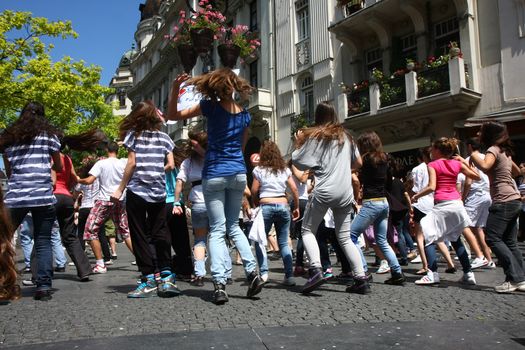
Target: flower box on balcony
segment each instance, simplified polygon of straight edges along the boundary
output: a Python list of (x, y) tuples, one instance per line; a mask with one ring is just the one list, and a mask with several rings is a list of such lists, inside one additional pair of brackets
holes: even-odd
[(348, 116), (349, 116), (370, 111), (369, 91), (368, 84), (365, 88), (358, 89), (347, 93), (348, 109)]
[(449, 68), (448, 64), (447, 64), (440, 66), (426, 69), (419, 72), (417, 77), (418, 93), (418, 98), (420, 98), (436, 94), (450, 90), (449, 72)]
[(381, 107), (384, 107), (404, 102), (406, 101), (406, 89), (404, 76), (400, 76), (395, 78), (386, 80), (380, 82), (380, 97)]

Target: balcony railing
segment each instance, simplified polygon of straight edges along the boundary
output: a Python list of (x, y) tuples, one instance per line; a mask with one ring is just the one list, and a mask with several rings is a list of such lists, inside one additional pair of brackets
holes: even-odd
[(304, 39), (296, 44), (296, 59), (297, 67), (300, 68), (309, 65), (311, 61), (311, 54), (310, 39)]
[[(431, 98), (435, 95), (442, 95), (448, 93), (452, 96), (459, 95), (463, 92), (468, 90), (468, 78), (465, 73), (465, 67), (463, 59), (459, 58), (450, 59), (447, 64), (437, 67), (418, 72), (411, 71), (402, 76), (393, 79), (389, 79), (380, 83), (371, 83), (368, 88), (364, 88), (345, 93), (346, 97), (343, 103), (347, 103), (346, 109), (348, 112), (347, 116), (352, 116), (357, 114), (369, 112), (370, 115), (375, 115), (379, 113), (390, 106), (402, 104), (409, 106), (417, 104), (419, 100)], [(470, 92), (474, 95), (479, 94), (473, 91)]]
[(363, 0), (352, 0), (345, 4), (344, 7), (345, 16), (349, 16), (354, 13), (364, 8), (365, 6), (365, 1)]
[(386, 81), (380, 85), (380, 96), (381, 106), (384, 107), (404, 102), (406, 101), (406, 93), (405, 80), (403, 76)]
[(370, 111), (369, 88), (354, 91), (347, 94), (348, 108), (348, 115), (353, 115)]
[(448, 65), (444, 65), (442, 66), (422, 71), (420, 71), (417, 75), (418, 98), (420, 98), (438, 93), (444, 92), (450, 90), (449, 72)]

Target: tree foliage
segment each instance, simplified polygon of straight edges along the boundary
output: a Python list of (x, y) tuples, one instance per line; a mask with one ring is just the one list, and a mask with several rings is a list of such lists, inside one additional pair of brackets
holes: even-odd
[(46, 38), (77, 38), (77, 34), (73, 29), (70, 21), (49, 21), (45, 18), (35, 17), (29, 12), (16, 12), (7, 10), (0, 13), (0, 128), (5, 127), (15, 118), (22, 107), (28, 100), (35, 100), (43, 103), (46, 109), (46, 114), (53, 124), (61, 128), (70, 135), (94, 127), (100, 127), (110, 136), (116, 136), (118, 119), (112, 116), (111, 107), (105, 103), (105, 98), (112, 90), (99, 84), (101, 68), (94, 65), (88, 65), (83, 61), (74, 61), (71, 57), (65, 56), (58, 62), (53, 62), (50, 56), (53, 45), (45, 43)]

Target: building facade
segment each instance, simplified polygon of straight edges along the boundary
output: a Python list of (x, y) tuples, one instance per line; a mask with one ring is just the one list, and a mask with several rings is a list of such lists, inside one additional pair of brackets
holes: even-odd
[[(173, 27), (178, 23), (180, 11), (184, 10), (189, 15), (192, 9), (196, 9), (198, 1), (172, 0), (149, 0), (139, 6), (141, 14), (135, 35), (137, 50), (131, 61), (130, 68), (133, 74), (134, 86), (127, 92), (133, 104), (148, 99), (152, 100), (162, 112), (166, 113), (171, 84), (178, 74), (182, 73), (183, 69), (176, 50), (166, 38), (174, 33)], [(246, 106), (252, 115), (252, 123), (250, 129), (252, 148), (257, 148), (261, 141), (271, 137), (271, 124), (273, 109), (273, 101), (270, 93), (272, 80), (271, 63), (271, 50), (261, 50), (257, 58), (247, 62), (238, 62), (237, 67), (240, 71), (240, 75), (249, 81), (257, 89)], [(227, 2), (225, 9), (229, 25), (244, 24), (249, 24), (251, 30), (259, 32), (263, 47), (267, 48), (272, 46), (270, 31), (270, 21), (261, 19), (270, 19), (270, 2), (258, 0), (247, 1), (234, 0)], [(175, 141), (186, 138), (189, 128), (202, 128), (202, 118), (194, 118), (186, 121), (170, 122), (167, 126), (167, 131)], [(216, 51), (214, 50), (210, 61), (205, 66), (202, 59), (198, 59), (192, 74), (199, 74), (206, 70), (220, 66)]]
[[(224, 7), (229, 25), (246, 24), (258, 32), (262, 43), (259, 55), (254, 61), (238, 63), (239, 73), (257, 88), (247, 106), (253, 117), (248, 153), (254, 152), (265, 138), (270, 138), (278, 144), (283, 154), (291, 154), (295, 129), (312, 122), (315, 106), (322, 101), (329, 101), (336, 106), (341, 121), (356, 135), (370, 128), (380, 135), (387, 151), (396, 155), (408, 167), (413, 166), (415, 149), (430, 145), (431, 140), (441, 136), (469, 137), (474, 135), (480, 122), (489, 117), (507, 123), (518, 152), (518, 160), (525, 160), (525, 117), (525, 75), (525, 0), (325, 0), (229, 0)], [(133, 104), (145, 99), (152, 99), (162, 111), (166, 110), (171, 82), (182, 70), (178, 55), (164, 37), (173, 33), (173, 26), (177, 23), (180, 10), (189, 10), (187, 3), (195, 8), (197, 1), (171, 0), (149, 0), (140, 7), (141, 17), (135, 35), (137, 51), (131, 59), (130, 69), (133, 75), (133, 87), (127, 91)], [(168, 125), (170, 134), (176, 140), (186, 137), (188, 128), (200, 124), (198, 119)], [(204, 67), (199, 59), (192, 74), (200, 74)], [(451, 43), (459, 47), (459, 53), (449, 49)], [(377, 78), (374, 70), (383, 74), (383, 81)], [(414, 67), (406, 62), (417, 62)]]
[(132, 57), (135, 55), (136, 51), (133, 49), (126, 52), (121, 59), (114, 75), (110, 82), (109, 87), (114, 89), (115, 92), (107, 97), (106, 102), (111, 105), (113, 108), (112, 112), (114, 116), (120, 116), (122, 117), (127, 115), (131, 112), (132, 106), (132, 102), (128, 96), (128, 92), (133, 86), (133, 75), (130, 69), (131, 61)]

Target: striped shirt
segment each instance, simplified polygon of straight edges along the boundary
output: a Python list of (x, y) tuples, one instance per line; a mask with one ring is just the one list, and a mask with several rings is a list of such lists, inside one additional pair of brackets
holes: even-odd
[(60, 151), (60, 142), (56, 136), (49, 137), (46, 133), (41, 133), (28, 144), (15, 144), (7, 148), (4, 154), (8, 159), (11, 169), (11, 175), (9, 179), (9, 188), (5, 198), (6, 205), (11, 208), (23, 208), (44, 206), (56, 204), (56, 200), (53, 194), (51, 175), (51, 154)]
[(164, 162), (166, 155), (172, 151), (174, 147), (174, 143), (166, 133), (159, 131), (143, 131), (137, 138), (133, 131), (129, 131), (124, 140), (124, 146), (130, 151), (135, 152), (136, 162), (136, 166), (133, 174), (128, 184), (127, 189), (139, 196), (148, 202), (161, 202), (165, 201), (166, 196)]

